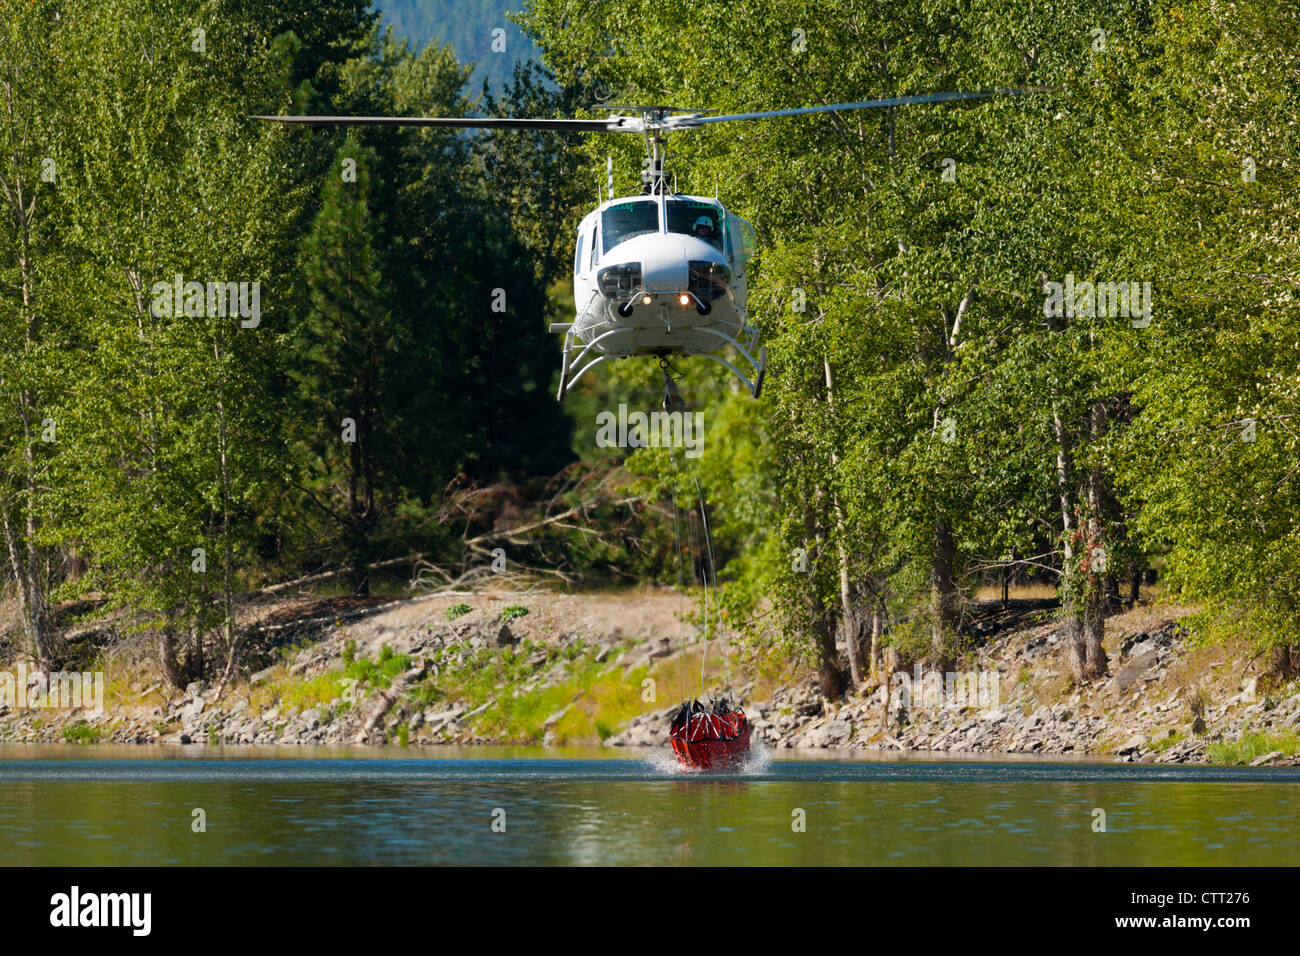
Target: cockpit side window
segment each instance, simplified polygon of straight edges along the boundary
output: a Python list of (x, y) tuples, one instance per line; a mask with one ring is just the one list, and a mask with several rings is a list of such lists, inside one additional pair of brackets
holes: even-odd
[(574, 270), (575, 274), (580, 273), (583, 258), (585, 234), (580, 230), (578, 236), (575, 255), (574, 266)]
[(667, 228), (668, 232), (695, 236), (709, 243), (719, 250), (723, 249), (722, 213), (718, 207), (709, 203), (678, 199), (671, 199), (666, 202)]
[(753, 257), (757, 249), (757, 236), (754, 228), (748, 221), (728, 213), (726, 227), (731, 239), (732, 253), (737, 260), (743, 263)]
[(659, 219), (657, 205), (654, 200), (631, 200), (610, 205), (602, 214), (601, 229), (603, 237), (602, 254), (608, 252), (618, 244), (634, 237), (659, 231)]

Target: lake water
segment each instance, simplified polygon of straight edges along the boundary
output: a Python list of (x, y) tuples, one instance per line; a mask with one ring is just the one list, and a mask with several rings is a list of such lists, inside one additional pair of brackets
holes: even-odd
[[(677, 772), (666, 753), (486, 748), (450, 750), (60, 746), (0, 745), (0, 860), (9, 865), (638, 864), (1294, 865), (1300, 858), (1300, 769), (1259, 769), (1026, 761), (844, 756), (819, 753), (759, 757), (738, 775), (706, 776)], [(205, 813), (206, 833), (192, 830), (196, 808)], [(1094, 832), (1095, 809), (1105, 810), (1105, 832)]]

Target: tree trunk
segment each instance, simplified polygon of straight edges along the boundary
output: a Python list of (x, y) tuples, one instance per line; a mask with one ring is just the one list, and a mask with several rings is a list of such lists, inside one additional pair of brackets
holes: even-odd
[(181, 690), (185, 689), (191, 682), (202, 678), (205, 662), (202, 636), (195, 625), (191, 625), (189, 638), (182, 654), (179, 650), (175, 626), (170, 624), (161, 631), (158, 647), (159, 659), (164, 676), (170, 685)]
[[(1065, 573), (1068, 578), (1064, 591), (1068, 596), (1066, 639), (1064, 651), (1070, 671), (1076, 681), (1087, 681), (1106, 674), (1108, 661), (1102, 645), (1106, 615), (1106, 574), (1097, 570), (1094, 563), (1103, 540), (1102, 511), (1104, 506), (1103, 479), (1100, 467), (1094, 467), (1084, 479), (1078, 494), (1089, 502), (1087, 520), (1079, 527), (1080, 553), (1089, 563), (1086, 569), (1072, 561), (1075, 555), (1068, 504), (1070, 496), (1062, 491), (1062, 506), (1066, 532), (1063, 545)], [(1069, 450), (1058, 414), (1054, 420), (1058, 441), (1058, 479), (1066, 478), (1061, 487), (1068, 488)], [(1095, 440), (1100, 438), (1105, 424), (1105, 404), (1096, 401), (1090, 411), (1090, 435)]]
[(863, 659), (864, 634), (866, 630), (865, 616), (862, 612), (858, 598), (858, 587), (849, 579), (845, 562), (841, 558), (840, 575), (840, 593), (841, 599), (840, 622), (840, 630), (846, 646), (850, 668), (851, 688), (855, 691), (862, 686), (867, 677)]
[(941, 671), (951, 670), (951, 637), (956, 627), (955, 585), (953, 580), (955, 551), (952, 526), (948, 519), (941, 517), (935, 521), (931, 582), (931, 606), (932, 628), (931, 653), (934, 667)]
[(1058, 407), (1053, 403), (1053, 429), (1056, 446), (1056, 470), (1057, 490), (1062, 522), (1062, 579), (1058, 591), (1061, 595), (1065, 624), (1062, 647), (1064, 661), (1076, 681), (1085, 679), (1087, 664), (1087, 647), (1082, 610), (1071, 597), (1074, 574), (1074, 511), (1071, 484), (1073, 465), (1072, 446)]
[[(21, 512), (21, 535), (15, 535), (6, 512), (6, 533), (29, 653), (43, 668), (53, 666), (57, 658), (56, 635), (47, 595), (48, 591), (43, 552), (37, 543), (39, 482), (38, 478), (41, 419), (37, 395), (30, 387), (17, 390), (18, 411), (23, 431), (21, 490), (18, 500)], [(13, 95), (6, 96), (5, 122), (11, 143), (12, 177), (0, 173), (0, 193), (5, 198), (7, 227), (5, 231), (14, 237), (24, 343), (29, 354), (37, 352), (41, 343), (42, 321), (37, 305), (36, 266), (33, 256), (33, 224), (38, 206), (39, 180), (33, 180), (30, 194), (20, 172), (29, 157), (25, 151), (32, 146), (24, 136), (31, 126), (16, 110)]]
[(871, 632), (869, 653), (868, 657), (871, 677), (877, 680), (881, 672), (883, 645), (882, 641), (884, 620), (883, 602), (878, 599), (873, 602), (871, 616)]
[(366, 440), (366, 430), (363, 426), (364, 416), (358, 412), (354, 418), (359, 431), (349, 449), (349, 465), (347, 498), (348, 518), (347, 526), (353, 595), (369, 596), (368, 518), (363, 496), (370, 496), (362, 487), (363, 459), (364, 451), (361, 444)]
[(1282, 681), (1291, 681), (1300, 675), (1300, 648), (1295, 645), (1275, 646), (1272, 651), (1271, 662), (1271, 672), (1278, 679)]
[[(940, 671), (950, 671), (953, 660), (952, 638), (957, 626), (956, 604), (954, 532), (950, 516), (942, 513), (936, 516), (932, 546), (931, 582), (931, 654), (933, 666)], [(960, 342), (965, 317), (978, 289), (973, 285), (961, 300), (949, 327), (947, 307), (943, 309), (943, 339), (941, 376), (947, 374), (948, 366), (954, 361), (956, 349)], [(933, 409), (933, 429), (936, 433), (941, 427), (943, 408), (941, 404)]]
[[(813, 627), (819, 653), (818, 670), (818, 681), (820, 690), (824, 698), (829, 701), (838, 700), (844, 696), (844, 678), (840, 667), (835, 632), (827, 613), (822, 608), (822, 613), (815, 616)], [(815, 607), (820, 608), (821, 600), (815, 600)]]
[[(838, 456), (832, 447), (830, 454), (831, 473), (830, 478), (832, 506), (835, 520), (841, 606), (840, 613), (841, 631), (845, 640), (850, 668), (851, 687), (855, 690), (862, 685), (864, 677), (860, 654), (862, 625), (861, 616), (855, 608), (856, 588), (852, 582), (848, 549), (845, 540), (847, 533), (847, 522), (835, 488), (838, 475)], [(826, 388), (826, 400), (833, 420), (835, 414), (833, 373), (828, 359), (824, 358), (823, 365)]]
[[(1104, 675), (1107, 671), (1107, 657), (1102, 646), (1106, 616), (1108, 585), (1114, 574), (1095, 565), (1089, 568), (1090, 579), (1084, 615), (1086, 677), (1090, 679)], [(1088, 542), (1095, 555), (1104, 545), (1105, 537), (1103, 523), (1105, 511), (1105, 493), (1104, 476), (1100, 465), (1095, 465), (1087, 476), (1087, 494), (1089, 503)], [(1090, 433), (1095, 443), (1104, 435), (1106, 423), (1105, 404), (1099, 401), (1093, 403), (1090, 413)]]
[(39, 621), (39, 599), (35, 599), (30, 581), (30, 567), (20, 554), (19, 542), (14, 532), (10, 519), (8, 503), (4, 503), (2, 510), (3, 522), (10, 565), (12, 570), (22, 626), (28, 653), (44, 668), (51, 662), (43, 658)]

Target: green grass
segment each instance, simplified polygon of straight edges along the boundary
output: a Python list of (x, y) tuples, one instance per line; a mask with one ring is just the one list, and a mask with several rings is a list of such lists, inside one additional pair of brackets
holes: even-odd
[(1163, 752), (1185, 739), (1185, 735), (1179, 731), (1159, 739), (1150, 744), (1156, 752)]
[(84, 720), (79, 720), (74, 723), (63, 728), (61, 733), (65, 742), (80, 743), (95, 743), (100, 739), (102, 732), (100, 728), (92, 726)]
[[(577, 641), (562, 645), (525, 639), (514, 646), (471, 649), (465, 643), (434, 649), (426, 656), (433, 672), (406, 689), (402, 702), (408, 713), (424, 710), (445, 710), (455, 703), (470, 711), (492, 703), (468, 722), (468, 730), (510, 744), (539, 744), (546, 734), (545, 720), (568, 707), (552, 728), (557, 744), (595, 745), (621, 730), (637, 715), (664, 708), (683, 694), (699, 693), (700, 653), (696, 650), (626, 672), (617, 662), (620, 650), (598, 663), (595, 658), (602, 648)], [(284, 674), (257, 687), (258, 707), (277, 705), (285, 715), (318, 707), (326, 724), (353, 705), (345, 697), (349, 689), (389, 688), (394, 678), (411, 668), (411, 658), (383, 647), (376, 659), (358, 659), (345, 651), (343, 666), (307, 679)], [(399, 744), (428, 732), (403, 725), (391, 728), (390, 739)], [(709, 669), (711, 685), (722, 676), (724, 670), (712, 647)], [(646, 679), (654, 680), (654, 699), (643, 699)], [(559, 677), (552, 687), (539, 686), (553, 672)]]
[(288, 681), (276, 685), (280, 706), (283, 711), (296, 709), (300, 711), (328, 704), (335, 699), (343, 696), (348, 687), (342, 682), (347, 675), (345, 671), (356, 665), (354, 664), (345, 669), (328, 672), (304, 681)]
[(410, 669), (412, 660), (409, 655), (397, 654), (387, 645), (383, 645), (377, 660), (372, 661), (368, 659), (356, 660), (345, 668), (343, 676), (356, 679), (359, 685), (373, 686), (386, 689), (390, 686), (393, 678)]
[(1248, 764), (1257, 757), (1273, 751), (1280, 751), (1285, 756), (1295, 756), (1300, 750), (1300, 735), (1293, 731), (1271, 734), (1255, 732), (1243, 735), (1241, 739), (1235, 741), (1209, 744), (1205, 750), (1212, 763), (1234, 765)]
[[(270, 688), (271, 694), (282, 709), (295, 709), (299, 711), (326, 706), (348, 693), (350, 686), (357, 689), (390, 687), (394, 677), (411, 668), (410, 655), (397, 654), (388, 646), (384, 644), (377, 659), (358, 659), (345, 653), (345, 666), (304, 680), (290, 678), (277, 682)], [(333, 714), (342, 712), (350, 704), (346, 700)]]
[(467, 604), (462, 603), (451, 606), (445, 612), (446, 619), (450, 621), (471, 612), (472, 608)]
[[(574, 704), (552, 728), (559, 743), (595, 743), (608, 737), (634, 716), (654, 706), (640, 701), (641, 681), (645, 667), (628, 676), (610, 660), (595, 662), (599, 648), (578, 642), (562, 647), (525, 640), (516, 646), (499, 649), (484, 648), (470, 654), (461, 666), (455, 667), (456, 653), (446, 649), (432, 655), (441, 675), (427, 678), (408, 693), (407, 701), (417, 707), (438, 706), (457, 700), (472, 710), (490, 701), (494, 702), (472, 721), (474, 732), (521, 744), (540, 743), (546, 733), (545, 720), (570, 704)], [(559, 664), (564, 674), (553, 687), (528, 686), (535, 679), (552, 671)], [(539, 663), (528, 663), (540, 650), (545, 656)]]
[[(685, 692), (697, 692), (701, 659), (697, 651), (626, 671), (616, 663), (617, 655), (596, 663), (600, 647), (576, 641), (563, 647), (526, 640), (515, 646), (500, 649), (484, 648), (469, 654), (458, 668), (455, 648), (438, 651), (431, 655), (441, 674), (428, 677), (407, 694), (407, 703), (417, 707), (434, 706), (440, 709), (455, 700), (472, 710), (491, 701), (490, 706), (471, 721), (473, 732), (515, 744), (539, 744), (547, 733), (545, 722), (550, 716), (568, 707), (563, 717), (551, 728), (559, 745), (595, 745), (621, 730), (636, 716), (661, 708)], [(527, 686), (555, 669), (562, 668), (560, 679), (551, 687)], [(654, 679), (655, 699), (643, 699), (646, 678)], [(545, 655), (541, 662), (530, 666), (527, 661), (540, 651)]]

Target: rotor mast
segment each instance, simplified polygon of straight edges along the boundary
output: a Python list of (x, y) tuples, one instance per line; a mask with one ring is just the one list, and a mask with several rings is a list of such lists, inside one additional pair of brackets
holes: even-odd
[(622, 120), (622, 128), (639, 129), (643, 134), (646, 150), (641, 173), (642, 193), (646, 195), (666, 195), (672, 192), (666, 166), (666, 132), (686, 120), (698, 119), (717, 111), (667, 106), (611, 106), (603, 108), (619, 113), (633, 114), (617, 117)]
[(665, 166), (666, 142), (662, 129), (657, 126), (646, 131), (647, 157), (643, 165), (641, 176), (643, 193), (649, 195), (661, 195), (670, 192)]

